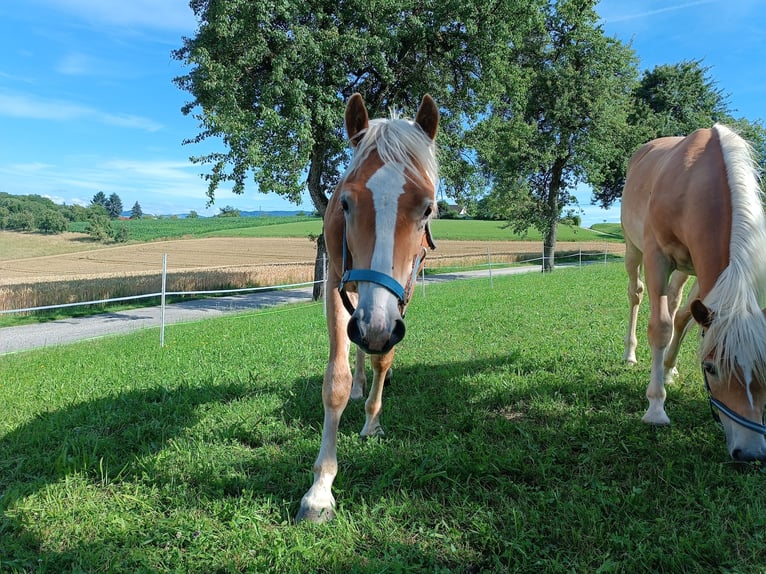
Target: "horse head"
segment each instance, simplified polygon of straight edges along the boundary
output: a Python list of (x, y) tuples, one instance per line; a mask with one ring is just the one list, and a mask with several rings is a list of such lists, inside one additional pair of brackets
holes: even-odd
[[(725, 343), (705, 345), (705, 337), (716, 336), (719, 341), (724, 333), (712, 333), (718, 327), (716, 313), (697, 298), (691, 305), (692, 315), (702, 329), (703, 344), (701, 348), (702, 372), (714, 418), (721, 423), (725, 433), (728, 451), (734, 461), (766, 461), (766, 427), (764, 423), (764, 406), (766, 402), (766, 381), (763, 375), (766, 370), (766, 365), (761, 364), (760, 355), (755, 354), (755, 360), (744, 350), (751, 346), (746, 340), (740, 340), (732, 353), (726, 353), (727, 349), (719, 348)], [(766, 309), (753, 316), (753, 321), (766, 323)], [(764, 341), (753, 341), (752, 345), (762, 346)]]
[[(433, 247), (428, 223), (436, 210), (435, 194), (437, 175), (434, 140), (440, 114), (431, 96), (424, 95), (413, 122), (396, 118), (370, 120), (361, 95), (355, 94), (348, 102), (345, 114), (346, 131), (354, 151), (352, 162), (329, 202), (326, 214), (325, 234), (328, 251), (342, 252), (339, 291), (350, 316), (347, 330), (350, 340), (367, 353), (382, 354), (391, 350), (405, 336), (404, 313), (427, 247)], [(349, 293), (357, 293), (356, 307), (351, 301)]]

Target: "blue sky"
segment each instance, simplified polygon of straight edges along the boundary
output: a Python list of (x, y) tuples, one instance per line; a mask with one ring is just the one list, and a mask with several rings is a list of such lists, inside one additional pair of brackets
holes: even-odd
[[(189, 156), (216, 150), (213, 143), (185, 146), (180, 142), (199, 133), (196, 121), (179, 112), (189, 96), (175, 87), (171, 80), (184, 72), (180, 63), (171, 58), (171, 51), (181, 46), (181, 37), (194, 35), (197, 23), (186, 0), (27, 0), (0, 4), (0, 191), (17, 194), (40, 194), (60, 203), (88, 204), (96, 192), (117, 193), (128, 210), (137, 200), (145, 213), (168, 214), (195, 211), (205, 216), (228, 204), (244, 210), (299, 209), (276, 196), (259, 193), (252, 185), (244, 196), (236, 196), (226, 189), (218, 190), (214, 207), (206, 209), (205, 183), (199, 176), (202, 168), (189, 162)], [(766, 3), (762, 0), (604, 0), (598, 7), (606, 33), (632, 44), (640, 59), (641, 70), (689, 59), (701, 59), (718, 85), (727, 95), (736, 117), (765, 118), (766, 83)], [(583, 224), (619, 220), (618, 209), (604, 211), (590, 205), (589, 192), (577, 193), (585, 212)], [(308, 199), (300, 208), (311, 210)]]

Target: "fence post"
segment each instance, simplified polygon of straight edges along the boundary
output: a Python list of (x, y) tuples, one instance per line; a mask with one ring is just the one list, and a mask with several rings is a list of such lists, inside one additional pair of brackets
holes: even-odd
[(489, 272), (489, 276), (490, 288), (494, 287), (493, 286), (493, 279), (492, 270), (491, 257), (490, 250), (488, 247), (487, 252), (488, 268)]
[(580, 246), (579, 251), (579, 266), (581, 269), (582, 265), (582, 249)]
[(604, 261), (604, 265), (605, 264), (607, 263), (608, 249), (608, 242), (605, 241)]
[(167, 265), (167, 253), (164, 253), (162, 260), (162, 269), (161, 292), (161, 318), (160, 341), (160, 347), (164, 349), (165, 314), (166, 306), (166, 287)]

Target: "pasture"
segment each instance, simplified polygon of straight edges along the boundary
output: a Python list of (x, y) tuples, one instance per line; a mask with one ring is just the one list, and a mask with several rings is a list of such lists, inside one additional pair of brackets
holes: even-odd
[(667, 392), (672, 427), (654, 428), (640, 423), (649, 371), (645, 308), (639, 318), (638, 366), (630, 369), (621, 362), (627, 318), (626, 275), (619, 263), (539, 274), (495, 278), (492, 289), (484, 279), (429, 286), (424, 297), (419, 288), (407, 315), (408, 335), (398, 348), (392, 385), (384, 392), (384, 438), (362, 441), (357, 437), (365, 415), (362, 402), (349, 403), (339, 430), (338, 518), (324, 525), (292, 524), (301, 496), (311, 482), (311, 468), (320, 440), (322, 413), (320, 390), (328, 350), (321, 304), (309, 304), (168, 328), (165, 349), (158, 348), (154, 331), (2, 357), (0, 367), (0, 571), (17, 572), (705, 572), (760, 572), (766, 564), (764, 478), (760, 468), (730, 464), (721, 431), (711, 420), (695, 354), (696, 336), (688, 336), (679, 361), (680, 376)]

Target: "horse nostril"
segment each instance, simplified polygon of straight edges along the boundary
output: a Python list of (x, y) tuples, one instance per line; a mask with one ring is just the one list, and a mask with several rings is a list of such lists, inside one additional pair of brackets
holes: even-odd
[(743, 454), (741, 449), (737, 448), (736, 447), (733, 451), (732, 449), (731, 455), (732, 459), (739, 462), (744, 460)]
[(389, 345), (392, 347), (402, 340), (404, 338), (406, 330), (404, 321), (400, 319), (395, 321), (394, 328), (392, 332)]
[(351, 341), (358, 346), (362, 346), (362, 338), (361, 331), (359, 327), (358, 319), (355, 317), (351, 317), (347, 327), (347, 333)]

